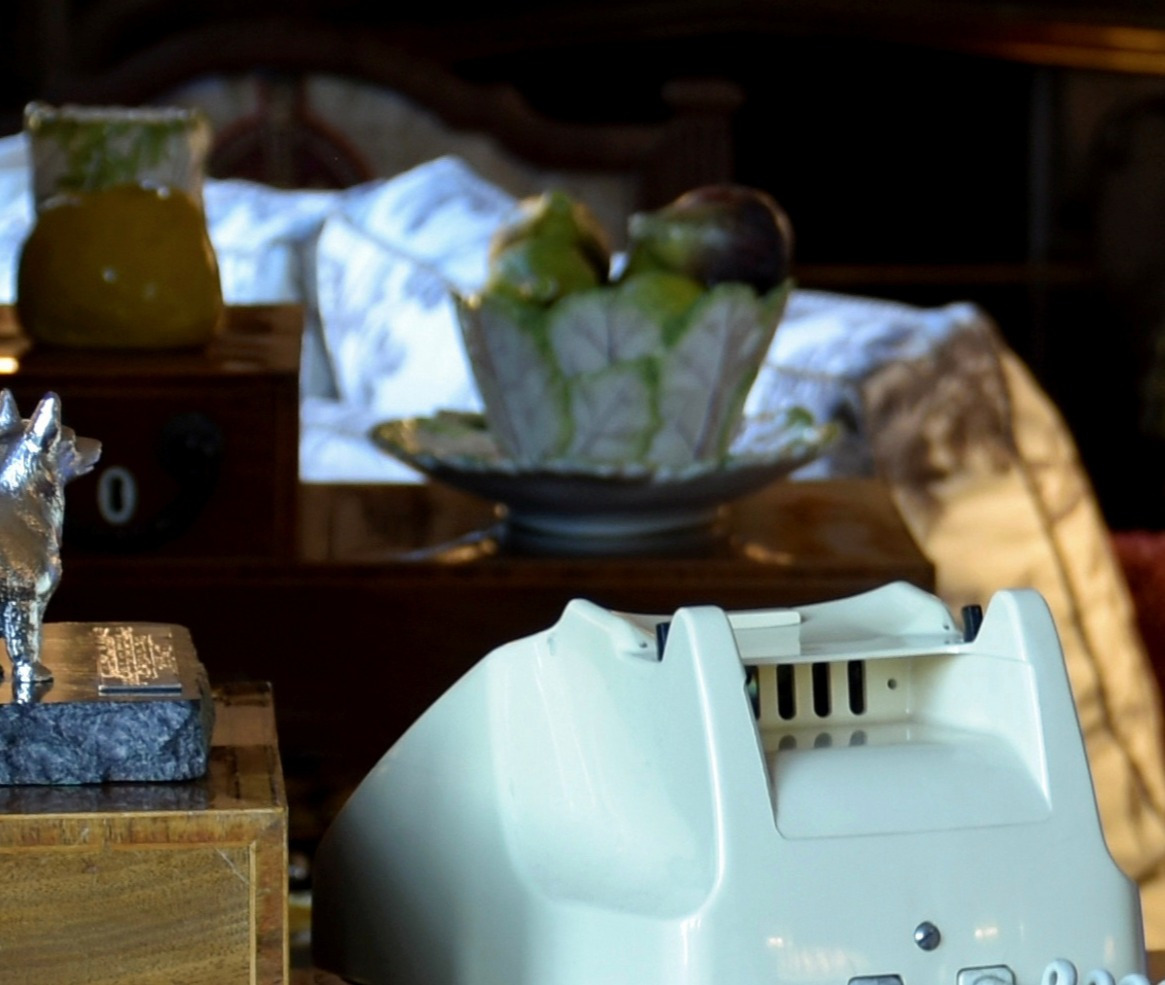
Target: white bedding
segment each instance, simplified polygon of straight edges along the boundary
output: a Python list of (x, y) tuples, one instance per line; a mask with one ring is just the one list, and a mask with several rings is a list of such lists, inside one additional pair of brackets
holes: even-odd
[[(514, 197), (487, 181), (456, 157), (441, 157), (393, 177), (340, 191), (282, 190), (244, 181), (206, 181), (204, 194), (209, 230), (219, 258), (224, 294), (229, 303), (302, 302), (307, 310), (301, 378), (300, 476), (307, 482), (410, 481), (417, 475), (373, 447), (366, 434), (379, 420), (430, 414), (439, 409), (476, 410), (481, 406), (460, 342), (449, 291), (471, 292), (485, 280), (489, 238), (516, 205)], [(961, 325), (982, 316), (965, 304), (927, 311), (881, 302), (797, 290), (746, 408), (752, 413), (798, 402), (822, 416), (861, 416), (854, 384), (879, 364), (932, 347)], [(14, 300), (17, 251), (32, 221), (24, 137), (0, 138), (0, 304)], [(873, 466), (858, 428), (809, 474), (868, 473)]]

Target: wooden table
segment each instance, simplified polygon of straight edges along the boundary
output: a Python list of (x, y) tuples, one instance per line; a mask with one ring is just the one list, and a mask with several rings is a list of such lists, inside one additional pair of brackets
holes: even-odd
[(463, 671), (496, 645), (552, 625), (569, 599), (578, 596), (627, 611), (668, 612), (684, 604), (712, 603), (729, 608), (763, 607), (840, 597), (899, 579), (932, 588), (933, 568), (911, 539), (885, 487), (873, 480), (777, 483), (733, 506), (718, 539), (674, 553), (614, 558), (523, 555), (506, 550), (492, 505), (437, 485), (300, 487), (297, 559), (70, 556), (65, 544), (65, 575), (50, 608), (49, 619), (149, 619), (187, 625), (214, 681), (237, 677), (275, 682), (284, 759), (295, 756), (300, 740), (353, 755), (352, 732), (368, 729), (378, 753)]
[(357, 570), (373, 566), (385, 574), (405, 574), (417, 591), (424, 582), (435, 581), (434, 588), (491, 585), (551, 589), (564, 600), (580, 592), (611, 606), (647, 605), (650, 612), (705, 600), (725, 606), (773, 605), (843, 596), (901, 578), (927, 588), (933, 587), (934, 569), (912, 540), (885, 485), (874, 479), (818, 482), (778, 482), (724, 510), (718, 528), (621, 555), (556, 552), (511, 542), (493, 504), (437, 484), (387, 486), (303, 485), (300, 490), (298, 554), (303, 564)]
[[(317, 831), (332, 809), (328, 793), (299, 790), (297, 776), (361, 777), (409, 724), (479, 658), (498, 645), (552, 625), (569, 599), (580, 596), (626, 612), (669, 613), (683, 604), (713, 603), (728, 608), (757, 608), (840, 597), (901, 578), (927, 588), (933, 585), (933, 568), (911, 539), (883, 485), (870, 481), (779, 483), (735, 505), (716, 539), (675, 552), (623, 558), (532, 556), (506, 550), (492, 505), (439, 486), (305, 486), (300, 489), (298, 550), (296, 559), (68, 556), (67, 541), (63, 581), (49, 609), (49, 619), (162, 621), (187, 626), (214, 682), (261, 679), (273, 682), (293, 820)], [(320, 818), (312, 818), (304, 803), (319, 803)]]
[(287, 814), (270, 689), (265, 685), (247, 684), (218, 689), (209, 771), (202, 779), (176, 783), (108, 783), (97, 786), (0, 786), (0, 879), (5, 887), (0, 899), (0, 980), (11, 985), (69, 981), (78, 985), (151, 985), (181, 981), (189, 985), (272, 984), (287, 981)]

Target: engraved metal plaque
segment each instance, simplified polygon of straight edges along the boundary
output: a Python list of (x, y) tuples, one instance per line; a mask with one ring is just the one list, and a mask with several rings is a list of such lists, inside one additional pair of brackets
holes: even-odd
[(173, 640), (156, 632), (140, 633), (132, 625), (98, 626), (89, 627), (96, 646), (97, 657), (98, 691), (103, 694), (134, 693), (181, 692), (182, 686)]

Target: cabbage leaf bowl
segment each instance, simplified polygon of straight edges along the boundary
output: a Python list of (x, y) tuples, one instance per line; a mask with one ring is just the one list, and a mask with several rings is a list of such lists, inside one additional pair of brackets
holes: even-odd
[(744, 404), (782, 316), (790, 288), (788, 280), (762, 295), (744, 283), (722, 283), (691, 296), (677, 295), (669, 274), (638, 276), (626, 281), (567, 294), (549, 305), (537, 305), (498, 291), (456, 300), (463, 341), (483, 403), (486, 423), (501, 452), (519, 467), (567, 466), (586, 470), (629, 466), (667, 472), (725, 460), (742, 419)]

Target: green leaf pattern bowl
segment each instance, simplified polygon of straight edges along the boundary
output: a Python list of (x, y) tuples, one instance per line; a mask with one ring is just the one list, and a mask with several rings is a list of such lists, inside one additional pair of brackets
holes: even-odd
[(747, 284), (720, 283), (676, 311), (634, 279), (625, 284), (576, 292), (545, 308), (498, 294), (457, 301), (458, 312), (465, 346), (493, 439), (510, 460), (530, 466), (548, 462), (568, 462), (578, 466), (612, 465), (670, 469), (724, 459), (740, 422), (744, 401), (771, 342), (788, 297), (788, 282), (761, 297)]
[(542, 538), (539, 545), (570, 551), (632, 551), (657, 536), (710, 528), (723, 504), (784, 477), (817, 457), (834, 438), (834, 424), (819, 424), (804, 410), (744, 419), (744, 402), (770, 347), (789, 294), (789, 281), (761, 296), (748, 284), (727, 282), (708, 288), (669, 273), (650, 273), (605, 286), (572, 292), (547, 305), (532, 303), (500, 290), (455, 300), (465, 349), (484, 408), (484, 415), (447, 412), (432, 417), (387, 421), (372, 431), (374, 444), (436, 480), (505, 505), (508, 530)]

